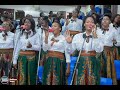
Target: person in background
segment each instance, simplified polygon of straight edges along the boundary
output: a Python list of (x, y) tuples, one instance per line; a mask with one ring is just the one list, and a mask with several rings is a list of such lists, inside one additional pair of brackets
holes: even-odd
[(90, 9), (91, 9), (86, 16), (89, 16), (93, 14), (91, 13), (96, 13), (95, 9), (95, 5), (90, 5)]
[[(43, 48), (43, 42), (45, 39), (45, 31), (48, 30), (48, 32), (51, 28), (49, 25), (49, 21), (47, 16), (45, 16), (42, 21), (41, 27), (42, 31), (41, 32), (41, 53), (40, 58), (41, 56), (40, 60), (41, 58), (40, 63), (40, 65), (43, 66), (44, 64), (44, 62), (46, 58), (47, 51), (44, 51)], [(50, 37), (53, 33), (54, 32), (49, 32)]]
[(6, 77), (10, 78), (10, 72), (12, 65), (12, 58), (13, 54), (14, 42), (14, 33), (11, 32), (11, 23), (7, 22), (4, 21), (2, 24), (2, 28), (3, 28), (2, 32), (0, 34), (0, 78), (3, 76), (8, 76)]
[(85, 25), (85, 32), (77, 34), (72, 38), (72, 36), (70, 36), (70, 33), (68, 29), (66, 32), (67, 49), (67, 50), (70, 54), (74, 52), (77, 49), (79, 52), (80, 56), (78, 60), (78, 62), (76, 62), (77, 66), (77, 67), (75, 70), (74, 68), (75, 74), (72, 78), (73, 78), (73, 80), (72, 84), (75, 85), (100, 85), (100, 63), (98, 59), (96, 57), (96, 53), (98, 52), (102, 52), (103, 50), (103, 44), (100, 38), (97, 37), (96, 28), (96, 22), (93, 16), (88, 16), (86, 17), (85, 18), (83, 22), (84, 27)]
[[(66, 21), (63, 27), (61, 28), (63, 29), (62, 32), (64, 36), (64, 32), (67, 30), (71, 31), (70, 32), (70, 35), (73, 36), (79, 33), (83, 32), (82, 29), (82, 25), (83, 21), (82, 20), (77, 18), (79, 13), (80, 12), (76, 9), (74, 10), (73, 10), (71, 19), (68, 20), (67, 18)], [(77, 52), (79, 51), (76, 50), (76, 51), (71, 55), (76, 57), (77, 55), (78, 57)]]
[(63, 26), (65, 22), (64, 15), (65, 14), (61, 14), (60, 17), (60, 22), (62, 26)]
[(118, 35), (116, 30), (114, 29), (116, 28), (110, 27), (111, 20), (111, 16), (109, 14), (105, 14), (102, 19), (101, 24), (101, 26), (99, 30), (97, 30), (98, 37), (100, 37), (104, 45), (104, 49), (102, 53), (102, 57), (100, 61), (101, 63), (101, 76), (104, 77), (108, 78), (112, 78), (113, 84), (113, 85), (117, 85), (116, 74), (114, 63), (114, 55), (113, 50), (114, 44), (117, 45), (119, 45), (120, 39), (118, 39), (118, 37), (120, 38)]
[(78, 15), (78, 19), (79, 19), (83, 20), (85, 16), (84, 12), (81, 11), (81, 5), (78, 5), (76, 9), (78, 9), (79, 13)]
[(24, 24), (25, 27), (21, 30), (21, 32), (18, 37), (14, 37), (17, 38), (17, 43), (15, 44), (14, 53), (13, 60), (13, 64), (14, 68), (18, 69), (17, 70), (17, 73), (18, 85), (36, 85), (37, 74), (38, 62), (38, 51), (42, 50), (41, 49), (41, 38), (40, 38), (38, 33), (36, 33), (35, 26), (35, 21), (31, 18), (26, 18)]
[[(45, 32), (45, 40), (43, 42), (43, 49), (44, 51), (48, 51), (46, 60), (45, 60), (43, 72), (43, 85), (66, 85), (66, 77), (68, 77), (70, 72), (70, 56), (66, 51), (65, 38), (64, 36), (60, 34), (62, 27), (60, 23), (61, 22), (53, 22), (52, 27), (53, 31), (53, 35), (49, 35), (49, 33), (47, 29)], [(67, 65), (67, 70), (66, 67), (66, 63)]]
[(58, 17), (56, 17), (54, 18), (52, 23), (55, 21), (60, 22), (60, 18)]
[(23, 24), (24, 26), (24, 22), (26, 18), (24, 16), (22, 19), (21, 17), (19, 24), (16, 28), (16, 31), (20, 29)]
[(29, 14), (28, 15), (27, 13), (26, 18), (33, 18), (33, 16)]
[[(116, 30), (118, 34), (119, 37), (120, 35), (120, 14), (116, 14), (113, 18), (111, 25), (112, 28), (113, 26)], [(114, 50), (114, 59), (116, 60), (120, 60), (120, 46), (119, 45), (115, 45)]]
[(4, 10), (2, 17), (1, 18), (2, 22), (7, 22), (11, 23), (11, 32), (13, 32), (14, 34), (15, 30), (15, 29), (13, 21), (11, 18), (11, 16), (9, 12), (5, 11)]
[(50, 11), (48, 16), (49, 22), (49, 26), (51, 27), (52, 26), (53, 18), (53, 11)]
[(96, 19), (96, 23), (97, 27), (100, 27), (100, 19), (99, 21), (100, 16), (96, 13), (92, 13), (92, 15), (90, 16), (92, 16)]
[(42, 28), (41, 30), (42, 24), (42, 22), (44, 17), (38, 17), (38, 23), (36, 27), (36, 33), (37, 31), (40, 35), (41, 37)]
[(40, 15), (40, 17), (44, 17), (45, 16), (44, 12), (41, 12)]
[(81, 20), (77, 18), (79, 13), (79, 12), (76, 8), (74, 11), (73, 9), (72, 16), (70, 19), (66, 19), (66, 21), (63, 27), (62, 28), (62, 32), (65, 32), (66, 30), (70, 30), (71, 35), (74, 35), (78, 33), (82, 32), (82, 20)]

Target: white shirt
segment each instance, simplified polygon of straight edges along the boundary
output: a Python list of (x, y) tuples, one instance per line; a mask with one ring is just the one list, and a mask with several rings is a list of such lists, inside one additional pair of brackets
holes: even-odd
[(115, 39), (117, 42), (118, 43), (114, 45), (119, 46), (120, 46), (120, 35), (118, 35), (117, 30), (114, 28), (110, 26), (108, 31), (106, 31), (103, 35), (103, 30), (99, 29), (97, 30), (97, 34), (100, 39), (101, 37), (101, 39), (104, 44), (104, 46), (111, 46), (112, 48), (113, 44), (113, 41), (111, 40)]
[(82, 25), (83, 21), (80, 19), (76, 18), (76, 23), (75, 21), (71, 21), (72, 19), (72, 18), (68, 20), (70, 21), (68, 25), (66, 27), (66, 21), (63, 27), (62, 28), (62, 32), (65, 32), (66, 30), (79, 31), (81, 32), (82, 30)]
[(14, 41), (14, 33), (13, 33), (9, 31), (7, 32), (8, 36), (6, 36), (6, 40), (2, 40), (5, 38), (2, 36), (3, 32), (0, 33), (0, 49), (5, 49), (14, 48), (14, 43), (13, 45)]
[[(45, 51), (49, 50), (48, 51), (50, 50), (51, 51), (57, 51), (63, 53), (65, 53), (66, 61), (67, 63), (70, 62), (70, 54), (67, 53), (66, 48), (66, 41), (64, 36), (60, 34), (59, 36), (55, 37), (53, 36), (55, 35), (49, 35), (48, 40), (48, 44), (45, 44), (45, 39), (43, 42), (43, 50)], [(60, 40), (58, 42), (54, 42), (53, 46), (51, 46), (52, 41), (50, 40), (53, 38), (56, 40)]]
[[(15, 51), (13, 59), (13, 64), (17, 64), (17, 61), (20, 50), (25, 50), (23, 51), (27, 50), (31, 50), (40, 51), (41, 47), (41, 40), (40, 42), (41, 38), (40, 39), (39, 34), (37, 33), (33, 35), (33, 33), (30, 34), (27, 40), (25, 37), (25, 34), (23, 33), (22, 37), (21, 35), (18, 41), (16, 49), (15, 48), (14, 53)], [(30, 42), (32, 46), (31, 48), (27, 48), (28, 42)]]
[(102, 41), (98, 38), (92, 38), (94, 37), (90, 38), (89, 37), (89, 42), (87, 43), (85, 38), (83, 38), (83, 34), (87, 33), (85, 32), (83, 33), (76, 34), (75, 36), (74, 36), (71, 44), (67, 43), (67, 50), (71, 55), (77, 48), (78, 51), (83, 50), (85, 50), (87, 53), (87, 51), (91, 51), (95, 50), (97, 52), (102, 52), (103, 50), (103, 45)]
[[(43, 39), (45, 39), (45, 34), (44, 30), (41, 29), (41, 27), (37, 28), (36, 26), (36, 31), (39, 35), (41, 38), (41, 49), (43, 44), (42, 41), (43, 43)], [(54, 34), (50, 32), (49, 34), (52, 35), (50, 34)], [(51, 29), (51, 27), (48, 28)]]

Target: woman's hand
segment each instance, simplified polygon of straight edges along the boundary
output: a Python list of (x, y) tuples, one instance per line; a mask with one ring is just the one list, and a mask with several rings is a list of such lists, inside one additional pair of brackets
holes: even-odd
[(17, 68), (17, 64), (13, 64), (13, 66), (16, 70)]
[(48, 41), (49, 31), (45, 31), (45, 43), (48, 44)]
[(114, 38), (112, 41), (113, 41), (113, 44), (117, 44), (117, 42)]
[(67, 42), (68, 43), (72, 43), (72, 37), (74, 36), (70, 36), (70, 31), (68, 29), (65, 33), (65, 38)]
[(92, 29), (92, 33), (94, 38), (97, 38), (96, 29), (97, 31), (96, 25), (94, 25)]
[(28, 43), (27, 48), (31, 48), (32, 46), (32, 45), (29, 41)]
[(49, 35), (49, 31), (45, 31), (45, 37), (48, 37)]
[(68, 25), (70, 21), (68, 20), (70, 19), (66, 19), (66, 27)]
[(70, 64), (71, 63), (67, 64), (66, 75), (67, 78), (70, 74)]

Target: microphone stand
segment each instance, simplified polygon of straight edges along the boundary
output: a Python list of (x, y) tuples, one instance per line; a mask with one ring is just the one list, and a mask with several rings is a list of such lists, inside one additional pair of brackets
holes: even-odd
[(73, 71), (73, 74), (72, 79), (70, 85), (74, 84), (73, 83), (74, 78), (75, 76), (75, 72), (77, 68), (79, 59), (81, 54), (82, 49), (85, 42), (85, 39), (84, 39), (81, 49), (79, 52), (79, 57), (78, 55), (77, 61), (75, 65), (75, 67)]
[[(15, 46), (13, 52), (13, 56), (15, 55), (15, 51), (17, 47), (18, 42), (20, 38), (21, 32), (22, 34), (21, 30), (21, 28), (18, 35), (17, 41), (14, 41), (13, 44)], [(13, 71), (14, 72), (15, 69), (15, 73), (12, 73), (13, 74), (18, 74), (16, 73), (17, 71), (18, 70), (13, 67), (14, 68)], [(11, 75), (13, 76), (17, 79), (17, 77), (15, 77), (17, 75), (14, 76), (15, 75)], [(13, 57), (12, 58), (12, 65), (13, 63)], [(18, 33), (17, 31), (16, 34)], [(18, 69), (19, 71), (19, 68)]]
[[(39, 79), (38, 73), (40, 60), (41, 48), (40, 48), (39, 52), (38, 61), (37, 72), (36, 85), (38, 84), (38, 77)], [(40, 40), (39, 38), (40, 41), (38, 42), (41, 42), (42, 34), (42, 30), (41, 33), (39, 36)], [(40, 35), (41, 35), (41, 36), (40, 37)], [(41, 43), (40, 44), (41, 46)]]

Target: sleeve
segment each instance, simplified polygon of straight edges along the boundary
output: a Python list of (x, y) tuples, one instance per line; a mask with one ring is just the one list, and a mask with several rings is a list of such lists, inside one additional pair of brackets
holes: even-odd
[(114, 45), (116, 46), (120, 46), (120, 36), (118, 32), (116, 31), (114, 35), (113, 33), (114, 37), (114, 39), (118, 42)]
[(82, 15), (82, 20), (84, 20), (85, 16), (84, 11)]
[(50, 49), (51, 47), (51, 42), (52, 44), (51, 37), (49, 35), (48, 40), (48, 44), (45, 43), (45, 37), (43, 40), (43, 50), (46, 51)]
[(39, 34), (37, 34), (35, 39), (35, 43), (32, 45), (32, 49), (36, 51), (39, 51), (41, 48), (41, 38)]
[(70, 44), (66, 42), (66, 51), (71, 54), (77, 49), (76, 42), (77, 39), (76, 34), (73, 38), (72, 43)]
[(103, 50), (104, 45), (100, 38), (95, 38), (93, 39), (95, 51), (98, 52), (102, 52)]
[(67, 30), (66, 21), (62, 27), (62, 33), (65, 34), (63, 33)]
[(20, 37), (20, 30), (19, 29), (15, 32), (14, 37), (15, 37), (14, 40), (14, 45), (16, 46), (18, 38)]
[(81, 33), (82, 30), (82, 25), (83, 21), (79, 19), (78, 28)]
[(67, 51), (67, 47), (65, 45), (65, 51), (66, 63), (70, 63), (71, 62), (70, 57), (70, 55)]
[(14, 50), (13, 53), (14, 51), (13, 56), (13, 64), (17, 64), (17, 62), (18, 56), (21, 48), (20, 45), (21, 47), (21, 42), (19, 40), (17, 44), (15, 48), (14, 46)]

